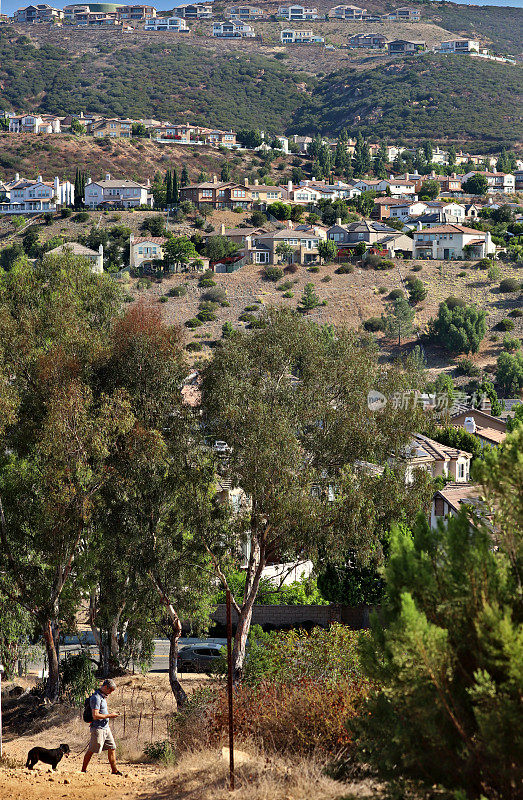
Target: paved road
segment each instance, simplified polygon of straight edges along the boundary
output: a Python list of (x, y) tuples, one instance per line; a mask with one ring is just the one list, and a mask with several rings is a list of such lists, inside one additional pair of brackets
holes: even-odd
[[(154, 654), (151, 666), (149, 672), (168, 672), (169, 644), (169, 639), (154, 639)], [(60, 659), (62, 660), (68, 657), (68, 654), (78, 653), (81, 648), (76, 644), (69, 644), (60, 646)], [(225, 645), (225, 640), (219, 639), (182, 639), (180, 642), (180, 649), (188, 643), (205, 642), (218, 642)], [(43, 666), (43, 660), (28, 664), (28, 671), (41, 673)], [(98, 649), (94, 646), (89, 646), (88, 650), (92, 653), (94, 657), (98, 658)], [(136, 667), (139, 670), (138, 664)]]

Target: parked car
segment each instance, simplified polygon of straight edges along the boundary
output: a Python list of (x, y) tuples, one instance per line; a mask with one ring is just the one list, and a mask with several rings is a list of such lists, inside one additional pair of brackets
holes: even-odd
[(178, 659), (178, 670), (181, 672), (212, 672), (212, 668), (222, 656), (222, 645), (214, 643), (201, 643), (185, 647), (179, 652)]

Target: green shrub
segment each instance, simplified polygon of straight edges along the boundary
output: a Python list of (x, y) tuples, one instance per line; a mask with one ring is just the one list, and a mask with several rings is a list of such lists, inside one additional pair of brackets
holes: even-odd
[(280, 267), (274, 266), (269, 266), (264, 269), (263, 275), (265, 279), (271, 281), (275, 281), (280, 280), (283, 276), (284, 272)]
[(67, 218), (71, 217), (72, 213), (72, 209), (68, 207), (63, 207), (60, 212), (62, 218)]
[(510, 293), (518, 291), (521, 287), (521, 283), (518, 279), (514, 278), (506, 278), (501, 281), (499, 286), (500, 292), (505, 293)]
[(294, 297), (294, 293), (291, 291), (285, 291), (282, 296), (285, 298), (289, 299)]
[(197, 318), (191, 318), (185, 322), (185, 326), (189, 328), (195, 328), (200, 326), (203, 324), (201, 320)]
[(334, 271), (338, 274), (349, 274), (353, 272), (355, 267), (351, 264), (342, 264)]
[(505, 336), (503, 339), (503, 347), (505, 351), (510, 352), (514, 352), (520, 349), (521, 343), (519, 339), (514, 337)]
[(82, 211), (78, 213), (77, 213), (74, 219), (75, 222), (81, 223), (86, 222), (89, 218), (89, 213), (86, 211)]
[(488, 258), (484, 258), (475, 264), (476, 268), (484, 270), (488, 270), (492, 265), (492, 260)]
[(461, 277), (466, 277), (467, 273), (464, 271), (459, 271), (461, 272), (457, 273), (457, 277), (463, 278)]
[(293, 283), (292, 281), (284, 281), (277, 286), (276, 285), (276, 289), (283, 292), (288, 291), (292, 289)]
[(202, 322), (211, 322), (216, 320), (217, 318), (216, 314), (211, 311), (206, 310), (202, 310), (197, 313), (196, 318)]
[(400, 298), (404, 298), (404, 291), (398, 288), (393, 290), (389, 293), (388, 297), (391, 301), (395, 301)]
[(430, 322), (429, 327), (428, 340), (441, 345), (451, 352), (468, 354), (478, 352), (480, 344), (486, 333), (485, 311), (474, 306), (465, 306), (457, 305), (450, 309), (446, 303), (441, 303), (439, 307), (438, 316)]
[(459, 361), (457, 368), (458, 374), (464, 375), (470, 377), (474, 377), (480, 374), (480, 370), (470, 359), (466, 359), (466, 358)]
[(311, 273), (318, 273), (319, 271), (319, 267), (314, 265), (307, 268), (307, 271)]
[(216, 285), (216, 283), (213, 279), (204, 277), (199, 280), (199, 284), (198, 284), (200, 288), (209, 288), (217, 286)]
[(421, 280), (417, 278), (409, 284), (409, 299), (412, 304), (416, 304), (423, 301), (427, 296), (427, 288)]
[(381, 296), (382, 295), (386, 294), (388, 290), (387, 287), (383, 286), (382, 286), (378, 288), (378, 292)]
[(203, 349), (203, 345), (199, 342), (191, 342), (186, 345), (185, 349), (189, 352), (198, 352), (202, 350)]
[(82, 652), (70, 655), (62, 661), (60, 666), (61, 680), (61, 693), (64, 699), (76, 706), (82, 706), (86, 697), (93, 693), (97, 685), (97, 680), (93, 668), (93, 663), (88, 653)]
[(238, 320), (242, 322), (251, 323), (256, 322), (257, 319), (255, 315), (251, 313), (244, 312), (239, 316)]
[(395, 266), (393, 261), (389, 259), (385, 259), (380, 256), (376, 254), (369, 254), (365, 259), (364, 264), (377, 270), (384, 270), (389, 269)]
[(372, 317), (368, 319), (363, 323), (364, 329), (371, 332), (383, 331), (384, 327), (383, 321), (381, 317)]
[(244, 312), (250, 312), (257, 311), (258, 309), (258, 305), (254, 304), (250, 305), (249, 305), (244, 308)]
[(171, 742), (168, 740), (151, 742), (146, 745), (144, 749), (144, 754), (147, 760), (154, 762), (159, 762), (165, 765), (173, 765), (176, 761), (176, 755)]
[(169, 296), (163, 295), (158, 298), (158, 302), (160, 303), (164, 303), (168, 302), (169, 298), (167, 297)]
[(297, 264), (293, 263), (286, 266), (285, 265), (284, 272), (287, 274), (295, 274), (298, 270), (299, 268)]
[(332, 280), (332, 276), (330, 275), (325, 275), (321, 280), (321, 282), (326, 283), (330, 282)]
[(167, 294), (171, 297), (182, 297), (186, 295), (188, 290), (186, 286), (184, 285), (180, 285), (171, 288)]
[(508, 318), (503, 318), (496, 326), (499, 330), (504, 331), (511, 331), (515, 329), (515, 324), (513, 320)]
[(415, 264), (411, 266), (411, 271), (414, 272), (418, 272), (422, 270), (423, 268), (424, 267), (420, 264)]
[(457, 307), (465, 308), (467, 304), (464, 299), (453, 296), (449, 296), (444, 302), (450, 310), (451, 310)]
[(205, 300), (201, 299), (199, 303), (199, 311), (206, 311), (215, 312), (219, 308), (219, 304), (212, 301)]
[(137, 282), (137, 288), (139, 289), (143, 289), (147, 290), (151, 287), (152, 283), (150, 279), (146, 277), (142, 277), (144, 278), (140, 278)]
[(223, 306), (227, 302), (226, 297), (227, 297), (225, 289), (217, 286), (206, 291), (202, 295), (202, 300), (212, 302)]
[(488, 270), (488, 278), (490, 282), (494, 282), (500, 279), (502, 273), (500, 267), (497, 265), (492, 265)]
[(507, 316), (515, 318), (519, 318), (523, 317), (523, 310), (516, 308), (509, 312)]

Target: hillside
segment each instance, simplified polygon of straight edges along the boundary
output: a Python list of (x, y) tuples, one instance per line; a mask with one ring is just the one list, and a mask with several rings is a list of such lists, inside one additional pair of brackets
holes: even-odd
[(523, 8), (479, 6), (460, 4), (449, 2), (431, 2), (429, 7), (423, 7), (422, 19), (430, 18), (434, 22), (446, 29), (469, 37), (478, 38), (491, 42), (494, 50), (499, 53), (508, 53), (518, 55), (523, 54)]
[(365, 134), (395, 140), (431, 139), (470, 140), (494, 144), (516, 142), (523, 138), (522, 122), (523, 70), (517, 67), (460, 56), (423, 55), (381, 66), (363, 73), (352, 70), (342, 70), (322, 80), (315, 89), (309, 102), (304, 104), (295, 117), (295, 128), (301, 132), (320, 131), (333, 134), (345, 126), (352, 130), (356, 126)]

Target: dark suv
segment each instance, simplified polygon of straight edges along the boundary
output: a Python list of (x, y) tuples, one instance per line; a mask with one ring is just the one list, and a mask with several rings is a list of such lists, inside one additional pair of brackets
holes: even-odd
[(213, 643), (202, 643), (185, 647), (179, 652), (178, 659), (178, 670), (181, 672), (194, 672), (211, 673), (218, 660), (222, 655), (222, 645)]

